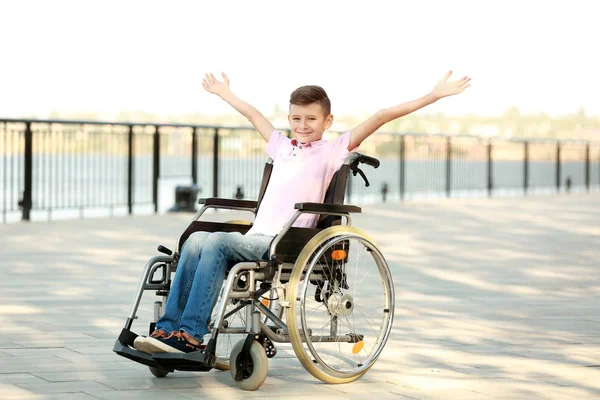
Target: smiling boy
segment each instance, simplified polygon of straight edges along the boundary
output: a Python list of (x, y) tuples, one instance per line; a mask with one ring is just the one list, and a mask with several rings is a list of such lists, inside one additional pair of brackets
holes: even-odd
[[(288, 119), (293, 139), (284, 136), (252, 105), (236, 97), (230, 89), (228, 77), (223, 73), (223, 81), (217, 80), (213, 74), (206, 74), (203, 83), (204, 90), (219, 96), (249, 120), (267, 143), (266, 152), (273, 161), (273, 168), (269, 182), (252, 227), (246, 234), (218, 232), (195, 232), (184, 243), (163, 316), (156, 323), (157, 330), (148, 338), (138, 336), (134, 343), (136, 349), (150, 353), (157, 352), (184, 352), (201, 351), (203, 336), (207, 333), (210, 316), (224, 279), (228, 263), (256, 260), (264, 257), (272, 239), (290, 219), (295, 211), (294, 204), (305, 202), (322, 202), (331, 178), (343, 163), (347, 155), (384, 124), (413, 112), (442, 98), (460, 93), (470, 86), (468, 77), (449, 82), (450, 71), (439, 80), (430, 93), (418, 99), (380, 110), (357, 127), (330, 142), (322, 139), (323, 134), (333, 123), (330, 101), (324, 89), (318, 86), (302, 86), (291, 93)], [(293, 227), (315, 227), (318, 215), (305, 213), (296, 220)]]

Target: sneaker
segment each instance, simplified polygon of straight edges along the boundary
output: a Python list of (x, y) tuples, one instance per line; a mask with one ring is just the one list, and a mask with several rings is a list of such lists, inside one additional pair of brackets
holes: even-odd
[[(134, 341), (133, 347), (137, 350), (145, 352), (147, 352), (148, 351), (144, 350), (146, 345), (145, 343), (149, 338), (144, 336), (137, 336), (135, 340)], [(155, 330), (150, 336), (150, 338), (164, 338), (168, 337), (169, 335), (168, 333), (162, 330)]]
[(190, 353), (196, 351), (200, 351), (204, 350), (206, 346), (202, 345), (195, 345), (191, 343), (185, 338), (181, 332), (174, 332), (166, 337), (153, 338), (153, 337), (146, 338), (141, 344), (141, 346), (138, 350), (152, 354), (153, 353)]

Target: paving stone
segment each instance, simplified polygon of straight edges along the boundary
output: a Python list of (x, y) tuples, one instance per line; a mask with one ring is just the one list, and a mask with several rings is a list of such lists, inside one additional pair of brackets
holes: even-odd
[(42, 383), (46, 380), (32, 374), (26, 373), (5, 373), (0, 375), (0, 385), (5, 384), (10, 384), (31, 383)]
[(75, 393), (84, 392), (90, 390), (105, 390), (109, 387), (93, 381), (77, 381), (75, 382), (60, 382), (56, 383), (52, 382), (38, 383), (25, 383), (17, 384), (17, 386), (33, 394), (50, 394)]
[(115, 390), (103, 391), (89, 390), (85, 392), (96, 399), (115, 400), (152, 400), (183, 399), (187, 398), (169, 390), (155, 389), (147, 390), (133, 389), (131, 390)]
[[(476, 399), (600, 399), (600, 276), (598, 272), (600, 255), (600, 193), (487, 199), (456, 199), (363, 206), (364, 213), (353, 218), (354, 224), (370, 234), (381, 248), (393, 274), (396, 296), (394, 325), (387, 345), (373, 369), (354, 383), (327, 386), (313, 377), (301, 366), (289, 344), (278, 345), (278, 355), (269, 361), (269, 373), (263, 386), (256, 392), (241, 392), (228, 372), (176, 372), (158, 380), (145, 367), (113, 354), (112, 347), (124, 324), (145, 262), (156, 253), (157, 243), (172, 246), (176, 237), (189, 222), (190, 215), (158, 215), (0, 225), (0, 235), (5, 242), (1, 260), (15, 267), (2, 272), (0, 307), (0, 399), (128, 399), (321, 398)], [(146, 334), (155, 296), (153, 292), (145, 292), (133, 330)], [(222, 212), (211, 215), (218, 220), (239, 219), (240, 213)], [(51, 230), (55, 234), (37, 241), (41, 232)]]
[(8, 395), (2, 398), (4, 400), (89, 400), (96, 398), (86, 393), (69, 393), (47, 394), (33, 394), (29, 393), (25, 395)]

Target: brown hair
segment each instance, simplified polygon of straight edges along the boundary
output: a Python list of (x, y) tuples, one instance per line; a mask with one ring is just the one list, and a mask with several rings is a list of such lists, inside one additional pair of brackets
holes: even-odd
[(330, 114), (331, 110), (331, 104), (326, 92), (322, 87), (314, 85), (309, 85), (300, 87), (293, 91), (290, 97), (290, 104), (305, 106), (315, 103), (318, 103), (321, 107), (326, 117)]

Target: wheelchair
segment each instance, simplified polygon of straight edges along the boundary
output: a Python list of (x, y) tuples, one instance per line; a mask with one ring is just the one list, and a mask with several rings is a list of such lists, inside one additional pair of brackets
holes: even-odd
[[(379, 248), (367, 234), (352, 226), (351, 214), (361, 212), (360, 207), (343, 204), (349, 176), (359, 174), (369, 187), (367, 178), (359, 165), (364, 163), (377, 169), (379, 160), (357, 153), (351, 153), (331, 180), (323, 203), (297, 203), (294, 214), (270, 244), (267, 259), (237, 263), (230, 265), (209, 325), (209, 332), (204, 339), (205, 350), (186, 354), (162, 353), (147, 354), (134, 349), (133, 344), (137, 335), (132, 328), (143, 293), (148, 290), (155, 291), (160, 300), (154, 303), (154, 321), (150, 322), (149, 333), (153, 332), (169, 293), (172, 273), (176, 272), (179, 253), (185, 240), (195, 231), (247, 233), (252, 223), (243, 221), (213, 222), (200, 220), (207, 209), (243, 210), (255, 214), (265, 193), (273, 166), (271, 158), (266, 163), (257, 201), (214, 198), (200, 199), (201, 209), (195, 214), (191, 223), (180, 235), (174, 252), (161, 245), (157, 249), (164, 254), (153, 257), (146, 263), (129, 315), (113, 349), (119, 355), (148, 366), (153, 376), (162, 377), (176, 370), (187, 371), (229, 370), (235, 383), (243, 390), (256, 390), (264, 383), (268, 369), (268, 359), (277, 355), (276, 343), (290, 343), (299, 361), (309, 373), (321, 381), (334, 384), (351, 382), (365, 374), (374, 364), (380, 355), (391, 332), (394, 310), (394, 287), (390, 270)], [(320, 214), (316, 228), (293, 227), (294, 222), (303, 213)]]

